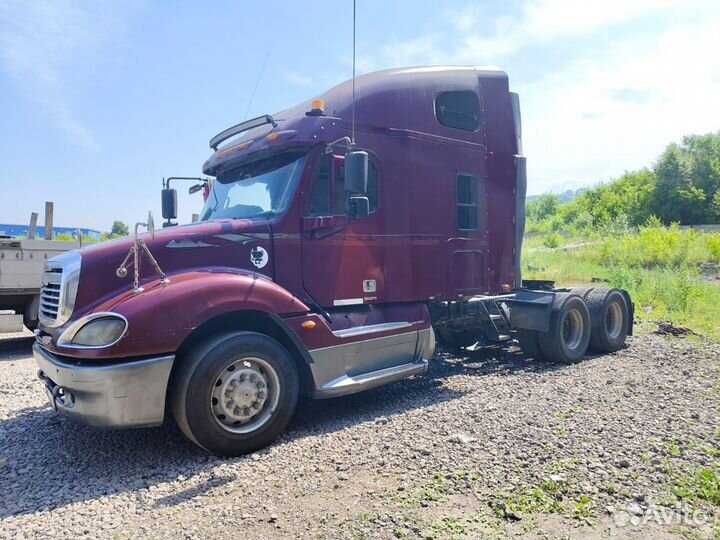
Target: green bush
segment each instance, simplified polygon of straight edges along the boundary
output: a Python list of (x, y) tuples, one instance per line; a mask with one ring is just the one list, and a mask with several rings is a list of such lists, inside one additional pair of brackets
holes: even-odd
[(543, 245), (547, 248), (553, 249), (558, 247), (563, 243), (563, 238), (560, 234), (556, 233), (551, 233), (553, 234), (546, 235), (543, 240)]

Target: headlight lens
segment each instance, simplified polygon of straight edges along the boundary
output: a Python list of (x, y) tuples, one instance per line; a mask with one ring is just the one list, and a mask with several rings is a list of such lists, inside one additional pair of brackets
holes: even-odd
[(127, 325), (124, 319), (112, 316), (104, 316), (90, 321), (83, 325), (75, 334), (69, 342), (74, 345), (99, 347), (111, 345), (122, 337), (126, 329)]

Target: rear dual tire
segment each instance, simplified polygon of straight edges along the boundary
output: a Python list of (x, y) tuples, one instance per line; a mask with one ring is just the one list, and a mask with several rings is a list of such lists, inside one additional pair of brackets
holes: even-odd
[(601, 289), (595, 289), (589, 293), (586, 300), (590, 314), (592, 330), (591, 334), (590, 347), (593, 351), (604, 353), (616, 352), (624, 347), (630, 325), (630, 310), (625, 295), (618, 289)]
[(617, 289), (595, 288), (577, 288), (568, 293), (558, 293), (555, 298), (550, 318), (549, 331), (543, 332), (521, 329), (517, 330), (517, 338), (522, 350), (529, 356), (539, 361), (558, 361), (564, 363), (570, 363), (580, 360), (589, 349), (602, 353), (614, 352), (624, 347), (630, 326), (629, 316), (630, 312), (625, 294)]
[(520, 329), (517, 333), (518, 340), (523, 351), (528, 355), (539, 361), (552, 361), (564, 363), (571, 363), (580, 360), (586, 352), (589, 344), (591, 328), (589, 311), (584, 301), (580, 296), (570, 293), (557, 293), (551, 311), (548, 332), (539, 332), (531, 330)]
[(565, 363), (571, 363), (580, 360), (587, 351), (591, 335), (591, 325), (588, 307), (580, 296), (570, 293), (557, 293), (550, 316), (549, 331), (538, 333), (538, 340), (539, 346), (545, 358)]

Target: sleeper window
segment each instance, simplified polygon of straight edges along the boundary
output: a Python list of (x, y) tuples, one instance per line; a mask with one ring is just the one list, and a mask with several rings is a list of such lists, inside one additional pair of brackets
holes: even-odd
[(457, 227), (461, 230), (476, 230), (478, 227), (478, 178), (472, 175), (460, 174), (456, 179), (457, 211)]
[(480, 124), (480, 102), (477, 94), (472, 91), (451, 91), (441, 93), (436, 97), (435, 106), (436, 115), (439, 122), (448, 127), (471, 131), (478, 131)]

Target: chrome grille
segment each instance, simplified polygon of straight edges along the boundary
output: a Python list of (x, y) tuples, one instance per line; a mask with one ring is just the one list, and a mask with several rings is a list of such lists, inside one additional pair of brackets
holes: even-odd
[(57, 318), (60, 300), (62, 273), (62, 267), (58, 268), (48, 268), (45, 273), (43, 279), (43, 285), (41, 293), (40, 306), (40, 314), (45, 322), (55, 322)]
[(79, 281), (81, 262), (81, 253), (77, 251), (70, 251), (57, 256), (47, 262), (43, 278), (40, 300), (39, 313), (39, 320), (42, 325), (50, 328), (60, 326), (69, 320), (73, 312)]

